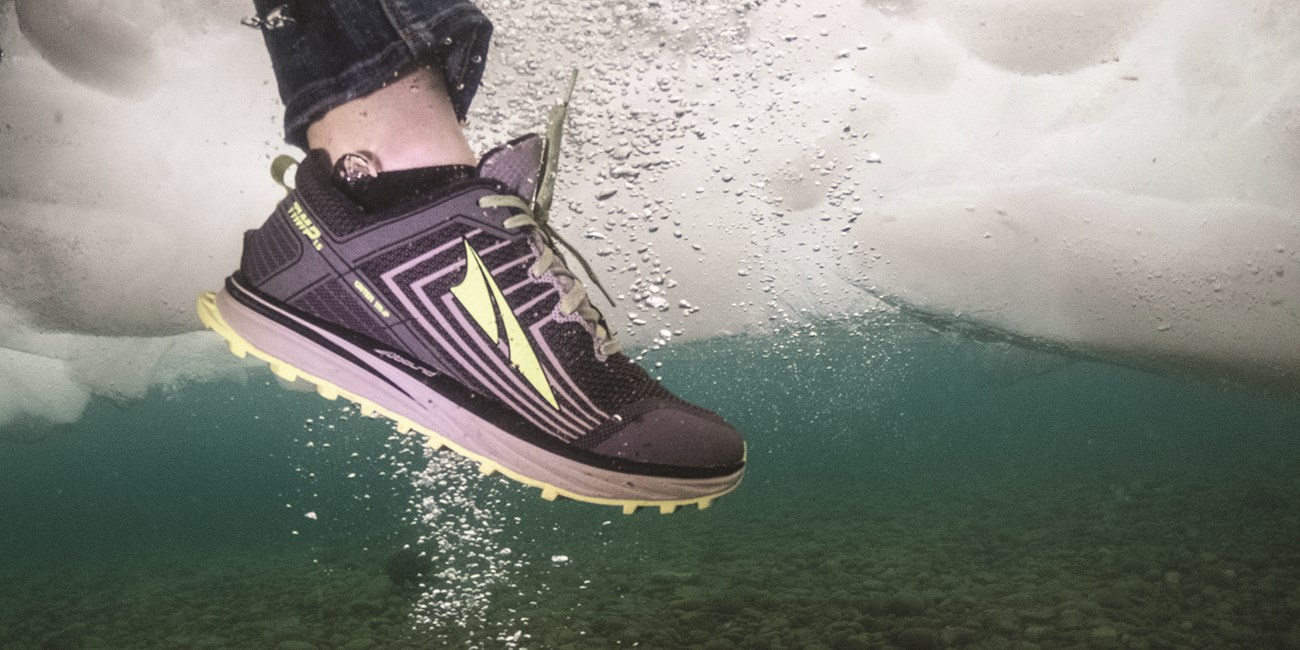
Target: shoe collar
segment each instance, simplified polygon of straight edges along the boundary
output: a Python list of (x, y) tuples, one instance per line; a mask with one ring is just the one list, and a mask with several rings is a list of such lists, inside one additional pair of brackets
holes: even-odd
[(511, 192), (527, 202), (532, 203), (536, 196), (545, 154), (545, 140), (537, 134), (529, 134), (515, 139), (494, 148), (482, 157), (478, 166), (479, 178), (496, 180), (502, 184)]

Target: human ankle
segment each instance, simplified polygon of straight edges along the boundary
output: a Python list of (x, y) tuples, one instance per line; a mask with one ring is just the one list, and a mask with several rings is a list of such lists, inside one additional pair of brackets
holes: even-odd
[(433, 67), (422, 67), (409, 72), (383, 88), (334, 108), (308, 127), (307, 136), (308, 148), (327, 150), (332, 164), (348, 153), (364, 153), (382, 172), (442, 165), (475, 165), (477, 161), (457, 120), (441, 73)]

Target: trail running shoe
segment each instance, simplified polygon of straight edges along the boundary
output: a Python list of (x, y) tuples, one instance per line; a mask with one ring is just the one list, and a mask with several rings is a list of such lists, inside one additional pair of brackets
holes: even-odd
[(413, 430), (477, 462), (485, 474), (496, 472), (542, 490), (543, 499), (567, 498), (622, 507), (628, 513), (649, 505), (668, 513), (690, 503), (703, 508), (738, 485), (744, 472), (745, 446), (738, 432), (719, 416), (675, 397), (620, 351), (606, 323), (555, 246), (559, 238), (546, 222), (564, 107), (557, 107), (547, 137), (527, 136), (491, 151), (481, 160), (477, 174), (409, 203), (369, 214), (332, 180), (327, 156), (309, 156), (298, 168), (295, 187), (261, 228), (246, 233), (241, 265), (219, 292), (200, 295), (198, 310), (203, 323), (227, 339), (233, 353), (261, 358), (280, 378), (309, 380), (328, 400), (342, 396), (358, 404), (364, 413), (386, 415), (402, 432)]

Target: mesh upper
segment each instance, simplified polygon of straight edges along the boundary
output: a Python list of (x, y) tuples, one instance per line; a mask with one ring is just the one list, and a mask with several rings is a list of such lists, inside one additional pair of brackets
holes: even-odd
[[(677, 398), (622, 353), (600, 360), (589, 326), (576, 316), (559, 314), (560, 281), (548, 273), (534, 279), (529, 272), (539, 257), (528, 228), (506, 234), (477, 207), (476, 198), (491, 193), (492, 182), (499, 181), (530, 192), (541, 149), (536, 139), (515, 141), (517, 158), (485, 159), (482, 169), (507, 177), (461, 186), (410, 211), (369, 216), (337, 189), (328, 176), (328, 158), (311, 157), (298, 168), (297, 185), (287, 204), (297, 197), (324, 234), (326, 254), (339, 255), (337, 243), (370, 235), (365, 231), (405, 219), (417, 220), (419, 237), (366, 243), (369, 249), (362, 258), (331, 261), (357, 273), (394, 314), (390, 319), (381, 318), (334, 269), (312, 255), (304, 256), (302, 235), (295, 230), (283, 205), (262, 228), (248, 234), (242, 272), (256, 288), (276, 286), (276, 297), (309, 314), (420, 359), (482, 395), (494, 398), (508, 383), (517, 394), (530, 391), (518, 376), (486, 375), (492, 385), (486, 385), (454, 359), (474, 354), (502, 357), (478, 364), (480, 377), (484, 367), (508, 368), (514, 361), (503, 344), (492, 350), (489, 340), (454, 298), (451, 289), (466, 280), (467, 255), (463, 241), (474, 249), (509, 304), (492, 308), (511, 308), (522, 329), (544, 338), (531, 344), (557, 394), (565, 392), (573, 409), (589, 409), (588, 403), (604, 414), (583, 425), (578, 445), (589, 448), (608, 438), (626, 422), (665, 405), (718, 418)], [(466, 349), (444, 350), (444, 340), (470, 341)], [(440, 252), (400, 270), (403, 266), (440, 248)], [(405, 339), (392, 333), (399, 327), (409, 333)], [(408, 345), (414, 336), (422, 345)], [(504, 208), (493, 208), (499, 219)], [(292, 263), (304, 259), (299, 270)]]
[(367, 308), (354, 297), (352, 289), (346, 286), (342, 280), (333, 280), (322, 283), (317, 287), (298, 296), (291, 301), (294, 306), (323, 319), (351, 330), (363, 333), (372, 338), (389, 346), (400, 347), (400, 343), (392, 336), (372, 310)]
[[(484, 158), (479, 171), (481, 176), (498, 180), (516, 194), (527, 201), (532, 199), (536, 190), (537, 171), (544, 151), (544, 141), (536, 135), (530, 135), (517, 139), (499, 147)], [(507, 150), (510, 155), (494, 155)]]
[(285, 219), (272, 217), (262, 229), (245, 232), (243, 253), (241, 268), (246, 278), (256, 284), (260, 284), (268, 278), (286, 268), (300, 256), (302, 249), (302, 244), (296, 233)]
[(553, 349), (580, 388), (601, 408), (610, 412), (623, 412), (626, 407), (642, 400), (653, 399), (680, 402), (677, 398), (650, 377), (647, 372), (622, 353), (611, 355), (603, 363), (598, 360), (588, 331), (578, 322), (559, 322), (549, 324), (543, 328), (544, 335), (552, 344)]

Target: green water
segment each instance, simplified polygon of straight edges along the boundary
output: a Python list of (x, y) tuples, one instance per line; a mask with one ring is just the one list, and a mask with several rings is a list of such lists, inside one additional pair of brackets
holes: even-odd
[[(124, 404), (96, 400), (80, 424), (52, 429), (13, 427), (0, 443), (0, 648), (15, 648), (661, 648), (1300, 648), (1300, 402), (962, 339), (908, 324), (846, 322), (675, 346), (646, 355), (670, 387), (721, 412), (748, 434), (751, 465), (742, 489), (705, 511), (623, 516), (616, 510), (569, 502), (551, 503), (444, 454), (431, 457), (381, 423), (307, 393), (282, 390), (265, 370), (248, 381), (197, 385)], [(399, 588), (384, 574), (385, 559), (408, 543), (433, 554), (436, 574), (422, 587)]]

